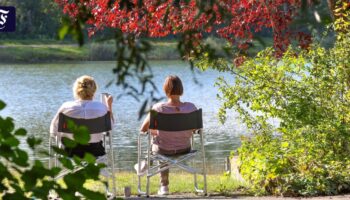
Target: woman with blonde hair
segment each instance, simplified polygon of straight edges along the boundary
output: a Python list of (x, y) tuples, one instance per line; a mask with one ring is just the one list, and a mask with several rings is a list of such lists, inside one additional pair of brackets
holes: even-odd
[[(54, 135), (58, 135), (61, 137), (67, 137), (73, 139), (72, 134), (58, 133), (58, 123), (59, 113), (62, 113), (70, 117), (76, 118), (91, 119), (103, 116), (109, 111), (113, 117), (112, 111), (112, 107), (113, 97), (111, 96), (107, 97), (107, 105), (97, 101), (93, 100), (95, 93), (97, 89), (97, 85), (94, 79), (90, 76), (85, 75), (76, 79), (76, 80), (73, 86), (73, 95), (75, 99), (74, 101), (70, 101), (63, 103), (59, 109), (51, 122), (50, 129), (50, 134)], [(83, 157), (86, 152), (90, 153), (96, 157), (104, 156), (106, 153), (102, 143), (103, 139), (103, 133), (96, 134), (90, 134), (90, 140), (88, 145), (78, 145), (74, 148), (70, 149), (65, 148), (69, 156), (75, 155), (81, 157)]]
[[(178, 131), (175, 135), (173, 132), (157, 130), (149, 130), (153, 136), (152, 145), (152, 151), (160, 154), (167, 155), (174, 155), (187, 153), (191, 151), (191, 144), (192, 130)], [(197, 110), (196, 106), (193, 103), (180, 101), (180, 97), (181, 97), (183, 93), (183, 86), (181, 81), (179, 77), (175, 76), (167, 76), (163, 85), (163, 89), (167, 97), (167, 101), (158, 103), (153, 106), (151, 109), (161, 113), (171, 114), (174, 113), (189, 113)], [(165, 195), (169, 194), (169, 187), (168, 189), (169, 181), (169, 170), (165, 170), (160, 173), (160, 187), (158, 193), (160, 195)], [(141, 132), (147, 132), (149, 127), (150, 121), (150, 117), (149, 114), (144, 121), (140, 129)]]

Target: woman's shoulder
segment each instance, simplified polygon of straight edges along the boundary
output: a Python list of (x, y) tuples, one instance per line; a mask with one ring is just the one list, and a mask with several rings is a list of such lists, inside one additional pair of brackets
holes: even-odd
[(76, 105), (76, 101), (68, 101), (64, 102), (61, 106), (61, 108), (68, 108)]
[[(166, 103), (168, 102), (159, 102), (155, 104), (154, 104), (152, 108), (152, 110), (154, 110), (159, 112), (168, 111), (166, 110), (170, 109), (172, 110), (174, 106), (170, 106)], [(183, 102), (180, 106), (181, 110), (192, 112), (191, 111), (197, 110), (197, 108), (194, 103), (188, 102)]]
[(104, 104), (98, 101), (84, 101), (77, 100), (73, 101), (68, 101), (63, 103), (61, 107), (61, 108), (65, 108), (80, 107), (87, 107), (92, 108), (90, 107), (96, 108), (107, 109), (107, 106)]
[(190, 102), (185, 102), (184, 101), (183, 106), (186, 110), (194, 110), (192, 111), (197, 110), (197, 107), (195, 106), (196, 105)]
[(184, 102), (183, 105), (186, 106), (192, 107), (196, 107), (194, 103), (188, 102)]
[(162, 109), (166, 104), (166, 102), (159, 102), (157, 103), (152, 106), (152, 110), (159, 111), (163, 110)]
[(89, 106), (99, 108), (106, 108), (107, 110), (107, 106), (101, 102), (97, 101), (89, 101), (88, 104)]

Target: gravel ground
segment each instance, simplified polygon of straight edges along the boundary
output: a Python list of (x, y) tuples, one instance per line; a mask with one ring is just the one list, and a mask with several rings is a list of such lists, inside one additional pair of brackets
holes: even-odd
[(218, 196), (209, 196), (207, 197), (190, 195), (184, 194), (186, 195), (170, 195), (162, 197), (158, 196), (150, 196), (150, 198), (142, 197), (134, 197), (124, 198), (126, 199), (135, 200), (140, 199), (159, 200), (180, 199), (191, 199), (196, 200), (215, 199), (219, 200), (226, 199), (232, 199), (253, 200), (282, 200), (350, 200), (350, 194), (344, 195), (332, 196), (312, 197), (273, 197), (269, 196), (259, 197), (245, 196), (241, 196), (239, 195), (230, 197)]

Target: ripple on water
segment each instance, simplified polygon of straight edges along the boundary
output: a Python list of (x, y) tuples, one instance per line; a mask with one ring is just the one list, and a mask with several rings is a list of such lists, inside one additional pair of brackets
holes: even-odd
[[(93, 76), (99, 85), (98, 94), (102, 92), (108, 92), (115, 96), (121, 93), (121, 89), (113, 85), (107, 88), (103, 87), (110, 81), (116, 79), (111, 69), (115, 66), (115, 62), (81, 62), (83, 63), (51, 64), (42, 64), (0, 65), (0, 99), (6, 102), (8, 105), (5, 110), (1, 111), (1, 116), (10, 116), (14, 118), (17, 127), (25, 127), (30, 134), (40, 137), (43, 141), (40, 147), (42, 149), (48, 149), (48, 132), (50, 122), (57, 110), (63, 102), (68, 101), (72, 99), (72, 92), (71, 88), (75, 79), (79, 76), (86, 74)], [(221, 103), (216, 99), (217, 89), (213, 86), (218, 76), (229, 76), (215, 71), (210, 70), (197, 74), (196, 77), (200, 84), (194, 84), (191, 69), (182, 62), (174, 61), (151, 62), (155, 76), (154, 80), (155, 84), (159, 86), (159, 91), (162, 91), (161, 87), (166, 76), (172, 74), (178, 75), (182, 80), (185, 88), (182, 100), (195, 103), (197, 107), (203, 109), (203, 113), (206, 153), (211, 170), (223, 171), (225, 157), (230, 156), (230, 151), (237, 148), (240, 144), (239, 137), (242, 134), (246, 134), (246, 128), (236, 119), (237, 113), (229, 113), (228, 121), (223, 125), (220, 124), (216, 116)], [(116, 166), (122, 170), (133, 170), (133, 165), (136, 161), (137, 157), (137, 143), (138, 129), (141, 123), (138, 119), (138, 110), (141, 104), (130, 97), (126, 96), (114, 101), (114, 113), (117, 121), (113, 133), (113, 143), (118, 161)], [(21, 148), (29, 151), (24, 139), (22, 139)], [(43, 156), (37, 153), (36, 157), (42, 160), (48, 160)]]

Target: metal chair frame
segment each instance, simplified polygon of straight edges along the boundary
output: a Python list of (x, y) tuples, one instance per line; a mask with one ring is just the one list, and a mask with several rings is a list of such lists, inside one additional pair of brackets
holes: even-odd
[[(186, 154), (171, 156), (166, 156), (152, 152), (151, 147), (151, 142), (152, 136), (149, 131), (145, 133), (140, 133), (138, 137), (138, 172), (141, 172), (141, 157), (146, 153), (146, 159), (147, 167), (146, 171), (142, 173), (138, 173), (138, 196), (145, 195), (149, 198), (150, 178), (153, 176), (172, 167), (177, 167), (194, 175), (194, 188), (196, 192), (207, 195), (206, 166), (206, 161), (204, 145), (204, 138), (202, 118), (202, 110), (200, 109), (191, 113), (167, 114), (151, 111), (149, 129), (152, 129), (168, 131), (195, 130), (191, 140), (191, 149), (194, 148), (194, 135), (200, 135), (200, 150), (202, 157), (202, 169), (201, 171), (193, 167), (184, 164), (183, 162), (187, 161), (190, 159), (194, 158), (199, 151), (193, 150)], [(203, 180), (204, 182), (203, 189), (199, 189), (197, 179), (197, 174), (203, 175)], [(142, 137), (147, 136), (147, 148), (146, 152), (142, 151)], [(146, 192), (141, 190), (141, 178), (146, 175)], [(151, 167), (151, 163), (155, 163), (160, 163)]]
[[(114, 164), (114, 155), (112, 143), (112, 128), (111, 121), (110, 112), (107, 112), (104, 116), (96, 118), (91, 119), (73, 118), (66, 115), (62, 113), (59, 114), (58, 128), (58, 132), (65, 133), (72, 133), (72, 131), (68, 129), (67, 125), (68, 121), (72, 121), (75, 125), (87, 127), (91, 135), (92, 134), (104, 132), (103, 141), (103, 145), (107, 154), (107, 158), (108, 162), (107, 161), (108, 175), (108, 181), (111, 176), (112, 180), (113, 194), (116, 195), (115, 167)], [(55, 136), (50, 136), (49, 141), (49, 152), (50, 156), (49, 167), (55, 166), (55, 167), (59, 166), (58, 158), (60, 156), (52, 151), (52, 146), (54, 145), (60, 148), (63, 146), (61, 142), (62, 137), (57, 135)], [(75, 172), (81, 170), (84, 166), (80, 166), (71, 171), (66, 169), (59, 173), (55, 178), (56, 180), (62, 177), (71, 172)]]

